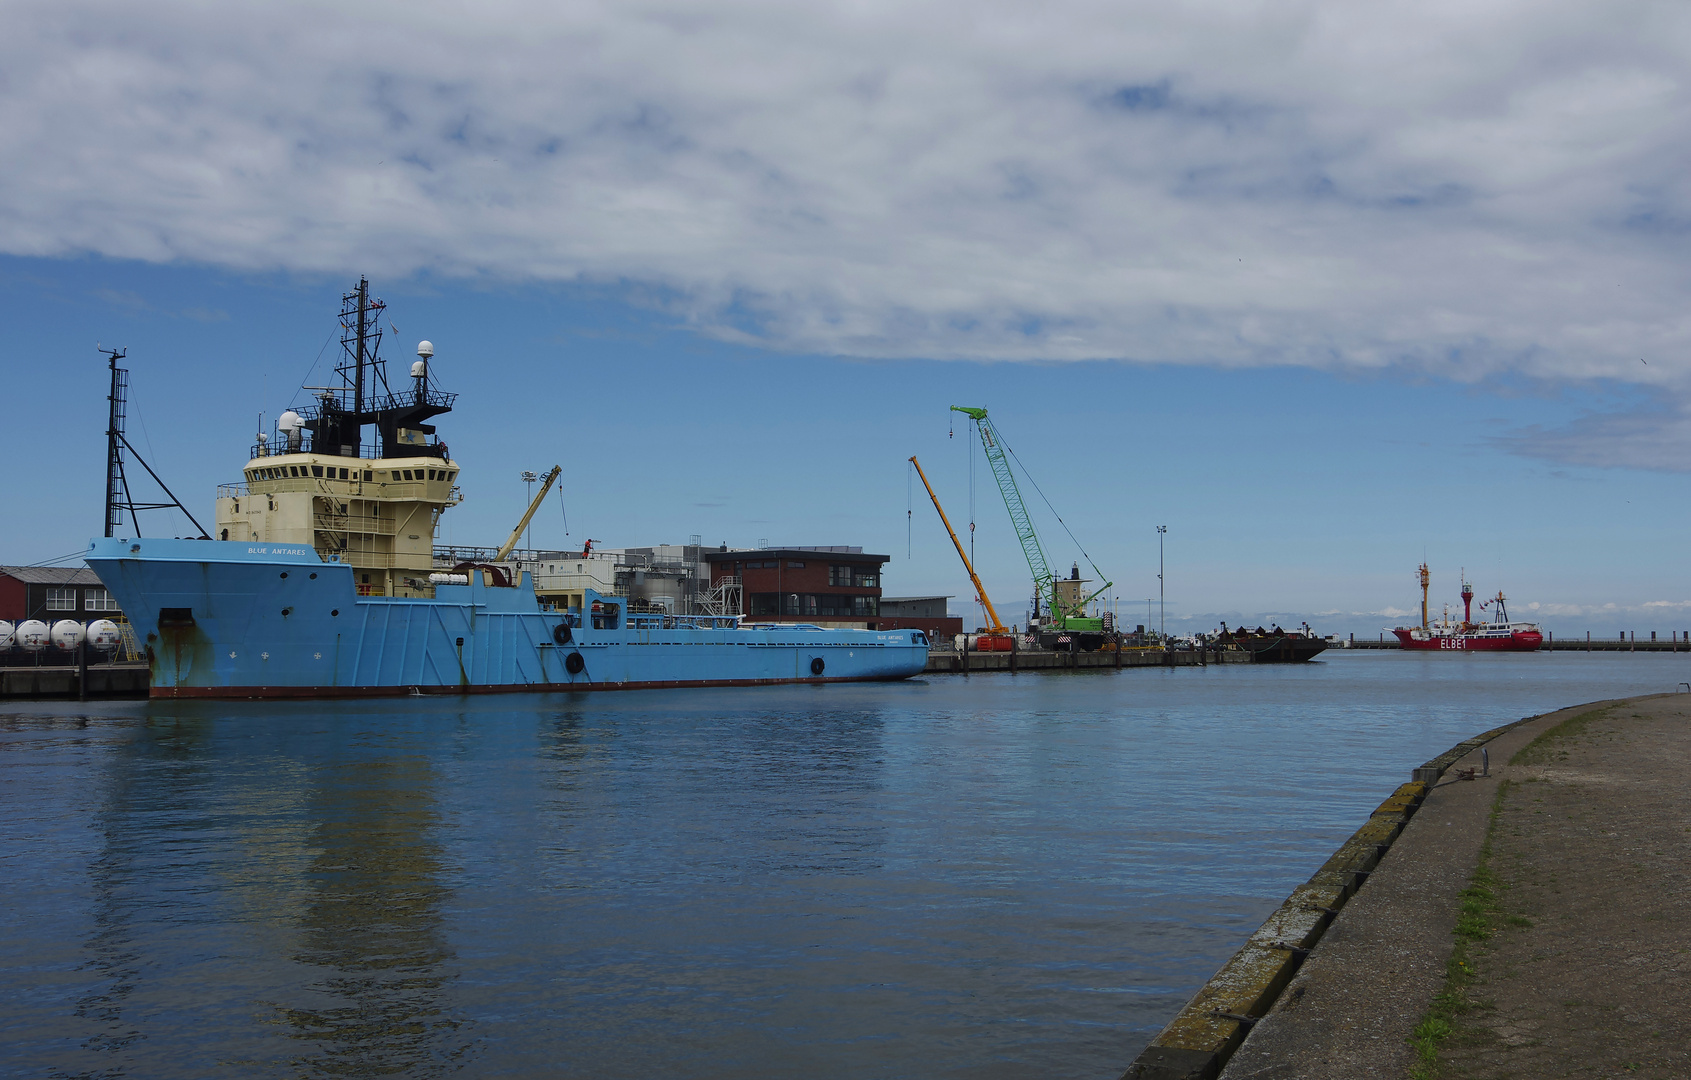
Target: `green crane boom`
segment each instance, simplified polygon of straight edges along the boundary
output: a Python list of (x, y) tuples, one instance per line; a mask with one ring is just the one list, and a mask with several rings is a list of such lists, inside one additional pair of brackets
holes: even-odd
[(1062, 603), (1055, 587), (1055, 576), (1050, 569), (1036, 531), (1021, 495), (1006, 455), (1004, 443), (990, 420), (986, 409), (953, 405), (950, 410), (965, 414), (973, 420), (1034, 579), (1035, 593), (1046, 600), (1050, 612), (1059, 628), (1069, 619), (1084, 616), (1087, 605), (1113, 584), (1107, 581), (1095, 593), (1071, 607)]

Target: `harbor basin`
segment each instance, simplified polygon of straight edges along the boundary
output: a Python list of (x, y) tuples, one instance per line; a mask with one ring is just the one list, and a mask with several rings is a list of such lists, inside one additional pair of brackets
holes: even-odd
[(1579, 702), (1669, 690), (1691, 676), (1691, 656), (1612, 653), (1432, 654), (1331, 650), (1310, 664), (922, 677), (904, 683), (360, 701), (9, 703), (0, 714), (5, 913), (0, 1074), (11, 1076), (195, 1076), (548, 1075), (607, 1077), (1115, 1077), (1219, 964), (1422, 760), (1497, 724)]

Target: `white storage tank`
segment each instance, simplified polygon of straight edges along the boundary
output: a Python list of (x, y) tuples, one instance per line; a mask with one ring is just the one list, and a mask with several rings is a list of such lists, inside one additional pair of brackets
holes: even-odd
[(87, 640), (90, 646), (99, 651), (108, 653), (116, 651), (121, 644), (122, 638), (120, 629), (116, 623), (110, 620), (100, 619), (89, 623), (87, 629)]
[(46, 648), (50, 641), (50, 630), (46, 623), (38, 620), (26, 620), (16, 627), (16, 642), (18, 646), (32, 652), (38, 652)]
[(74, 620), (65, 619), (54, 623), (51, 630), (51, 639), (54, 645), (67, 652), (75, 650), (84, 640), (84, 629), (81, 623)]
[(10, 621), (0, 620), (0, 651), (10, 650), (15, 643), (16, 635), (16, 627)]

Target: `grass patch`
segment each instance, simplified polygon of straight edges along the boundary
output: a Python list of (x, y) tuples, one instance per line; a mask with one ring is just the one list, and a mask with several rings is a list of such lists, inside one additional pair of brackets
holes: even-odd
[(1469, 952), (1472, 947), (1490, 938), (1505, 918), (1499, 904), (1500, 881), (1489, 866), (1492, 853), (1492, 842), (1511, 781), (1504, 779), (1499, 782), (1477, 864), (1468, 886), (1460, 894), (1461, 906), (1453, 933), (1455, 945), (1447, 966), (1445, 982), (1429, 1009), (1407, 1038), (1417, 1057), (1410, 1073), (1412, 1080), (1434, 1080), (1439, 1074), (1439, 1051), (1454, 1030), (1457, 1018), (1473, 1007), (1468, 991), (1476, 976)]
[[(1542, 764), (1549, 760), (1552, 750), (1551, 743), (1559, 739), (1575, 737), (1584, 734), (1591, 723), (1609, 713), (1616, 706), (1612, 705), (1578, 714), (1563, 721), (1542, 733), (1510, 758), (1509, 765)], [(1557, 750), (1564, 758), (1567, 752)]]

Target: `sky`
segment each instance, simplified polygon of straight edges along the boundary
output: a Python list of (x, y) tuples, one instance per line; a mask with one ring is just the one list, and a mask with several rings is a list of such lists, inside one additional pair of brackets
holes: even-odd
[[(535, 543), (854, 544), (889, 555), (888, 594), (950, 593), (966, 611), (972, 590), (905, 460), (919, 454), (954, 522), (972, 521), (981, 576), (1006, 618), (1025, 617), (1028, 570), (968, 428), (948, 405), (984, 405), (1051, 505), (1029, 492), (1053, 564), (1097, 564), (1129, 623), (1158, 592), (1158, 524), (1170, 630), (1267, 619), (1372, 635), (1418, 606), (1415, 566), (1432, 565), (1434, 608), (1455, 600), (1460, 574), (1557, 633), (1691, 629), (1691, 590), (1678, 555), (1691, 446), (1689, 7), (1667, 3), (787, 4), (152, 4), (8, 2), (0, 55), (0, 421), (13, 464), (0, 481), (0, 563), (30, 563), (76, 551), (101, 524), (105, 373), (95, 343), (129, 348), (132, 438), (203, 522), (218, 483), (237, 479), (254, 434), (331, 368), (339, 298), (364, 274), (390, 306), (386, 356), (404, 364), (420, 337), (436, 343), (436, 383), (462, 395), (444, 426), (467, 498), (443, 520), (443, 541), (497, 544), (524, 510), (522, 470), (564, 466), (563, 497), (537, 519)], [(157, 534), (187, 533), (186, 522), (155, 516)]]

